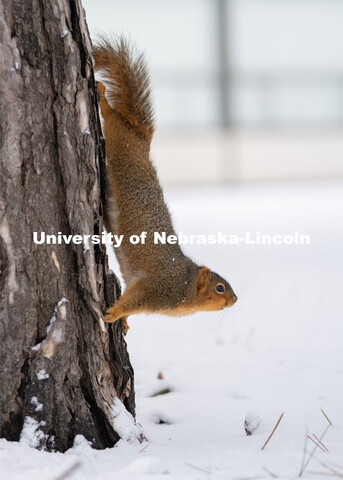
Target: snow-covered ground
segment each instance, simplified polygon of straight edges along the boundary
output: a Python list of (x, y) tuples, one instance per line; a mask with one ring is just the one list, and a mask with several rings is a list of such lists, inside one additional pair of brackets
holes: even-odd
[[(82, 438), (77, 438), (73, 449), (65, 454), (39, 452), (21, 444), (0, 441), (0, 479), (12, 480), (55, 479), (76, 465), (68, 480), (120, 480), (158, 478), (181, 479), (296, 479), (301, 467), (306, 433), (320, 437), (329, 424), (320, 409), (325, 411), (332, 422), (322, 442), (330, 452), (317, 451), (305, 470), (303, 477), (321, 479), (335, 477), (335, 471), (343, 475), (343, 329), (342, 325), (343, 301), (343, 183), (332, 183), (237, 186), (167, 191), (166, 196), (173, 214), (176, 230), (189, 234), (245, 233), (290, 234), (297, 232), (310, 235), (311, 245), (255, 245), (185, 245), (184, 250), (198, 262), (206, 264), (229, 280), (238, 297), (238, 302), (231, 310), (179, 318), (141, 315), (129, 318), (128, 346), (135, 371), (137, 420), (142, 425), (148, 441), (142, 445), (133, 446), (122, 441), (113, 448), (102, 451), (92, 450)], [(244, 429), (245, 416), (252, 412), (248, 417), (259, 424), (253, 435), (247, 436)], [(264, 451), (260, 450), (283, 411), (285, 416)], [(310, 452), (315, 445), (308, 439), (306, 449)], [(164, 390), (170, 393), (153, 396)]]

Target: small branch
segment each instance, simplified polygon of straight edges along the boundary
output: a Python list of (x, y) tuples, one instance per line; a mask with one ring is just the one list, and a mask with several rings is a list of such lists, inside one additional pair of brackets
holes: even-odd
[(144, 451), (146, 451), (144, 450), (150, 446), (150, 444), (147, 444), (144, 448), (139, 451), (139, 453), (142, 453)]
[(185, 466), (186, 465), (195, 469), (206, 473), (208, 474), (212, 473), (210, 471), (205, 469), (192, 464), (187, 462), (185, 462)]
[(278, 475), (275, 474), (269, 470), (265, 467), (262, 468), (271, 476), (269, 477), (275, 478), (279, 478)]
[(73, 472), (80, 468), (81, 464), (80, 462), (77, 462), (73, 465), (63, 473), (54, 479), (55, 480), (64, 480), (68, 478)]
[(334, 468), (328, 464), (323, 462), (316, 457), (313, 458), (321, 465), (327, 469), (332, 473), (335, 475), (341, 477), (339, 478), (343, 478), (343, 474), (340, 472), (335, 468)]
[(343, 474), (339, 471), (333, 468), (328, 464), (323, 462), (316, 457), (313, 457), (319, 464), (329, 470), (331, 474), (337, 476), (341, 478), (343, 478)]
[(301, 466), (299, 474), (299, 478), (301, 476), (304, 466), (306, 458), (307, 439), (308, 435), (308, 427), (306, 424), (305, 439), (303, 451), (303, 454)]
[(314, 440), (308, 435), (307, 437), (322, 451), (325, 453), (324, 447), (323, 449), (320, 444), (321, 442), (318, 443)]
[(261, 450), (265, 450), (264, 449), (272, 437), (279, 425), (284, 415), (284, 412), (283, 412), (280, 417), (275, 426), (272, 432), (265, 443), (261, 449)]
[(331, 426), (333, 426), (332, 422), (330, 420), (322, 408), (321, 409), (320, 407), (321, 411)]
[(343, 478), (343, 475), (339, 474), (340, 473), (324, 472), (308, 471), (308, 474), (324, 476), (332, 477), (336, 477)]
[(321, 442), (315, 434), (313, 434), (313, 436), (322, 446), (327, 452), (329, 452), (328, 448)]
[[(316, 444), (314, 448), (308, 458), (302, 469), (299, 474), (299, 477), (301, 477), (308, 465), (315, 452), (318, 447), (318, 444)], [(319, 441), (321, 442), (326, 434), (328, 430), (331, 426), (332, 425), (331, 422), (330, 423), (326, 428), (321, 436)]]

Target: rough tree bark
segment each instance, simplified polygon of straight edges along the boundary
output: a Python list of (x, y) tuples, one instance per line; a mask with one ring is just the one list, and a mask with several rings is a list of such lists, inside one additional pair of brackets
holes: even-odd
[(105, 247), (96, 245), (37, 245), (33, 243), (33, 231), (51, 234), (100, 234), (103, 228), (101, 190), (104, 174), (104, 154), (91, 56), (91, 45), (80, 0), (0, 0), (0, 150), (1, 154), (0, 169), (0, 369), (0, 436), (12, 440), (22, 439), (35, 447), (63, 451), (71, 447), (76, 434), (83, 434), (97, 449), (111, 446), (120, 438), (141, 439), (141, 431), (134, 421), (135, 408), (132, 370), (120, 322), (110, 326), (104, 324), (102, 314), (115, 298), (116, 280), (108, 271)]

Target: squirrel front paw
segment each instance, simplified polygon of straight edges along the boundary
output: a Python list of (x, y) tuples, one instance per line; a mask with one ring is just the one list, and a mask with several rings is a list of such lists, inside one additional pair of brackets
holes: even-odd
[(112, 323), (119, 319), (120, 317), (120, 315), (118, 315), (117, 307), (115, 304), (114, 306), (108, 309), (106, 313), (108, 314), (105, 316), (104, 317), (104, 321), (108, 323)]
[[(107, 323), (113, 323), (119, 319), (116, 314), (115, 311), (114, 307), (111, 308), (107, 310), (108, 316), (107, 314), (104, 318), (104, 321)], [(123, 331), (123, 332), (125, 336), (130, 328), (127, 322), (127, 320), (128, 316), (123, 316), (122, 318), (121, 316)]]

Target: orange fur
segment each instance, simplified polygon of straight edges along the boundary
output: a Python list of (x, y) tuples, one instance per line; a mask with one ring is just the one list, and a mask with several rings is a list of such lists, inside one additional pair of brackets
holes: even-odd
[[(155, 129), (151, 104), (149, 82), (146, 65), (142, 56), (135, 58), (126, 41), (120, 40), (112, 44), (107, 38), (101, 37), (94, 49), (95, 69), (102, 71), (107, 88), (100, 82), (99, 86), (101, 110), (103, 118), (107, 153), (107, 203), (104, 216), (107, 231), (125, 236), (116, 253), (127, 288), (115, 305), (108, 310), (105, 321), (112, 322), (123, 317), (126, 332), (128, 327), (126, 320), (129, 315), (140, 313), (160, 313), (176, 316), (188, 315), (198, 311), (216, 311), (233, 305), (237, 298), (228, 282), (206, 267), (196, 265), (191, 259), (185, 256), (178, 244), (153, 244), (153, 232), (164, 232), (168, 235), (175, 234), (170, 214), (164, 200), (163, 191), (158, 179), (156, 171), (150, 159), (150, 143)], [(132, 245), (129, 240), (130, 235), (139, 234), (144, 231), (148, 234), (145, 244)], [(219, 284), (223, 292), (216, 291)]]

